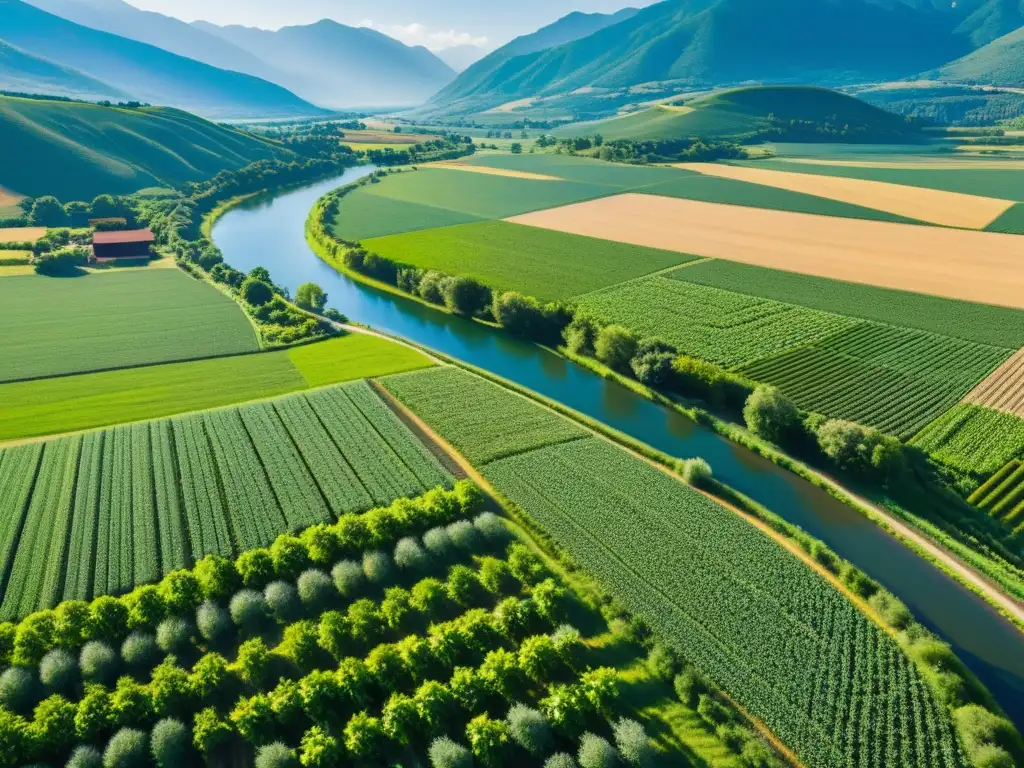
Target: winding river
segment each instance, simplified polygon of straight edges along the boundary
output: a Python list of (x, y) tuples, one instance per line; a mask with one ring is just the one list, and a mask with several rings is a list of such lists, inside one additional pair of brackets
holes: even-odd
[(373, 169), (361, 166), (334, 178), (285, 192), (256, 197), (224, 215), (213, 228), (213, 237), (229, 264), (246, 272), (257, 265), (267, 267), (275, 281), (293, 291), (304, 281), (316, 281), (329, 293), (329, 304), (357, 321), (413, 340), (521, 384), (603, 422), (670, 455), (682, 458), (701, 456), (712, 465), (715, 476), (815, 536), (885, 586), (906, 603), (915, 616), (952, 646), (956, 653), (987, 686), (1020, 729), (1024, 730), (1024, 636), (985, 602), (894, 539), (870, 521), (815, 486), (671, 410), (655, 404), (564, 359), (498, 331), (368, 287), (347, 278), (322, 262), (306, 244), (304, 223), (315, 201), (325, 193), (369, 173)]

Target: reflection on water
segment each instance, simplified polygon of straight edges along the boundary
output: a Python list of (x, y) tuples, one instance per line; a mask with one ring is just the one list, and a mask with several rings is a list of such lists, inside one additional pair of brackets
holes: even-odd
[(1024, 728), (1024, 637), (980, 599), (903, 546), (871, 522), (811, 484), (709, 430), (579, 366), (494, 329), (428, 308), (406, 299), (370, 289), (337, 273), (314, 255), (304, 238), (304, 222), (317, 197), (368, 172), (368, 168), (349, 170), (341, 177), (275, 196), (262, 196), (225, 215), (214, 228), (213, 237), (230, 265), (246, 271), (258, 265), (268, 268), (275, 281), (294, 291), (303, 282), (316, 281), (329, 293), (329, 304), (355, 320), (416, 341), (518, 383), (603, 422), (670, 455), (682, 458), (701, 456), (711, 463), (715, 476), (820, 539), (900, 597), (921, 621), (946, 640), (989, 688), (1018, 725)]

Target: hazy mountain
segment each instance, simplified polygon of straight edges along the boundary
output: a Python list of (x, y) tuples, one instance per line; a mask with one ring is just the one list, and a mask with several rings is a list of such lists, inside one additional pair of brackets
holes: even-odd
[[(586, 13), (574, 12), (531, 34), (518, 37), (491, 53), (468, 68), (453, 82), (430, 100), (431, 105), (445, 105), (457, 107), (460, 101), (490, 87), (496, 79), (496, 75), (509, 60), (519, 56), (530, 54), (584, 38), (598, 31), (633, 17), (637, 14), (637, 9), (627, 8), (614, 14)], [(496, 106), (504, 101), (488, 106)]]
[(437, 51), (435, 55), (450, 67), (455, 73), (460, 73), (478, 61), (486, 55), (486, 51), (477, 46), (468, 44), (451, 47)]
[(927, 75), (930, 77), (951, 82), (965, 82), (1019, 87), (1024, 86), (1024, 26), (1015, 31), (1001, 37), (966, 56), (950, 63)]
[(958, 26), (957, 31), (968, 36), (975, 47), (983, 46), (1021, 27), (1024, 23), (1024, 0), (958, 0), (957, 8), (970, 11), (964, 21)]
[(195, 22), (194, 27), (218, 36), (260, 58), (282, 74), (276, 80), (304, 98), (332, 108), (383, 106), (407, 106), (419, 104), (454, 78), (454, 70), (424, 47), (411, 47), (372, 29), (349, 27), (326, 19), (311, 25), (286, 27), (276, 31), (234, 25), (221, 27), (205, 22)]
[(24, 0), (33, 6), (81, 25), (149, 44), (163, 49), (219, 68), (248, 74), (275, 82), (276, 71), (253, 54), (199, 28), (163, 14), (141, 10), (123, 0)]
[(77, 71), (29, 54), (0, 40), (0, 90), (12, 92), (31, 93), (96, 100), (122, 100), (128, 98), (126, 94), (108, 85)]
[(79, 71), (130, 95), (137, 100), (182, 108), (209, 117), (223, 118), (288, 116), (317, 114), (320, 110), (283, 88), (251, 76), (212, 67), (147, 44), (85, 27), (55, 16), (18, 0), (0, 0), (0, 39), (30, 54)]
[(566, 93), (585, 87), (623, 88), (644, 83), (674, 80), (700, 86), (758, 81), (769, 82), (837, 83), (893, 79), (908, 76), (967, 54), (974, 48), (967, 26), (979, 33), (978, 20), (969, 20), (999, 0), (964, 0), (966, 8), (944, 7), (935, 0), (813, 0), (670, 0), (641, 10), (626, 19), (579, 39), (544, 50), (531, 50), (505, 57), (494, 66), (492, 56), (473, 66), (431, 101), (431, 107), (457, 112), (478, 111), (523, 98)]

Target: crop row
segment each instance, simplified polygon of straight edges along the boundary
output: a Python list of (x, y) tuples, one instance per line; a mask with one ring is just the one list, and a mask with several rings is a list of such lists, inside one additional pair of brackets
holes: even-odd
[(582, 310), (606, 323), (622, 324), (643, 336), (661, 337), (684, 353), (727, 367), (737, 366), (827, 338), (859, 322), (851, 318), (660, 276), (652, 276), (621, 284), (580, 297), (578, 303)]
[(599, 439), (589, 439), (541, 449), (494, 462), (483, 471), (497, 488), (523, 509), (630, 608), (641, 615), (792, 748), (807, 766), (956, 766), (961, 760), (948, 717), (899, 646), (826, 582), (742, 519), (664, 474)]
[(958, 404), (915, 436), (912, 442), (938, 460), (950, 466), (981, 478), (987, 478), (1024, 452), (1024, 419), (985, 407), (971, 404)]
[(1024, 528), (1024, 462), (1015, 458), (978, 488), (967, 500), (1014, 528)]
[(452, 481), (438, 461), (362, 381), (349, 385), (259, 404), (127, 426), (0, 451), (0, 618), (13, 619), (61, 601), (124, 592), (208, 554), (227, 555), (267, 545), (284, 531), (303, 529), (350, 511), (360, 511)]
[(571, 422), (504, 388), (457, 368), (447, 366), (387, 378), (382, 381), (387, 390), (438, 431), (474, 464), (478, 465), (546, 445), (573, 440), (585, 436), (585, 431)]
[(774, 385), (804, 409), (861, 423), (903, 438), (909, 438), (955, 404), (975, 384), (1007, 356), (1007, 350), (902, 328), (864, 323), (823, 342), (744, 367), (744, 375)]

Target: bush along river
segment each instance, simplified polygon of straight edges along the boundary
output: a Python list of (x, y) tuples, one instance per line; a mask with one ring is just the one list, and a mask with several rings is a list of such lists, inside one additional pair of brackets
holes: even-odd
[(993, 694), (1016, 725), (1024, 731), (1024, 636), (992, 607), (856, 511), (809, 482), (679, 414), (533, 344), (514, 339), (506, 333), (355, 282), (321, 261), (305, 241), (305, 219), (318, 198), (375, 170), (370, 165), (345, 171), (341, 176), (286, 191), (255, 196), (225, 214), (216, 222), (211, 235), (230, 265), (245, 272), (259, 265), (267, 268), (275, 282), (294, 292), (303, 281), (317, 282), (328, 293), (329, 303), (353, 320), (411, 340), (515, 382), (600, 421), (673, 457), (702, 457), (710, 463), (716, 477), (822, 541), (899, 597), (920, 621), (945, 640)]

